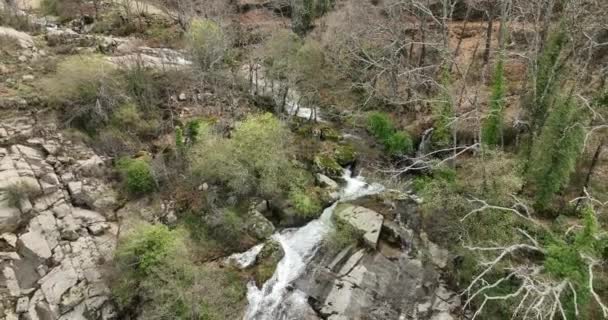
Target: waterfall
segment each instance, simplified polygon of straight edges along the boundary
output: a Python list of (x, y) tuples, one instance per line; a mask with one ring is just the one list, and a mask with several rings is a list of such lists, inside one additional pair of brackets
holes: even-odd
[(289, 229), (275, 234), (271, 237), (280, 244), (284, 252), (284, 256), (278, 264), (274, 274), (260, 289), (252, 281), (248, 285), (248, 306), (244, 320), (280, 320), (285, 308), (297, 308), (306, 302), (304, 292), (296, 292), (297, 299), (290, 299), (289, 304), (284, 303), (291, 285), (303, 274), (308, 264), (315, 255), (320, 243), (333, 226), (331, 221), (331, 217), (338, 202), (347, 200), (351, 200), (364, 196), (381, 192), (385, 188), (378, 184), (368, 184), (361, 176), (351, 177), (351, 170), (345, 169), (342, 177), (346, 182), (340, 193), (340, 199), (324, 210), (321, 216), (302, 227)]
[(433, 133), (434, 128), (430, 127), (432, 128), (427, 129), (423, 132), (417, 153), (417, 156), (425, 155), (429, 152), (431, 144), (432, 133)]
[[(283, 96), (282, 92), (285, 92), (281, 86), (279, 81), (275, 82), (267, 79), (264, 73), (263, 67), (259, 65), (245, 65), (241, 68), (241, 72), (244, 78), (248, 78), (251, 77), (250, 83), (252, 82), (256, 85), (252, 85), (252, 94), (255, 95), (257, 94), (267, 96), (273, 98), (274, 102), (281, 105), (283, 101)], [(301, 99), (296, 90), (289, 89), (285, 98), (285, 110), (288, 115), (306, 119), (315, 119), (318, 121), (322, 122), (322, 120), (319, 116), (314, 108), (305, 107), (300, 105)], [(256, 72), (251, 72), (252, 69)]]

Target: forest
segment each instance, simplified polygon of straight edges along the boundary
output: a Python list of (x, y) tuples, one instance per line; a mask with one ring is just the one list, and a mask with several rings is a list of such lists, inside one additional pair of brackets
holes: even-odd
[(0, 0), (0, 320), (111, 320), (116, 319), (251, 320), (341, 320), (608, 319), (608, 0)]

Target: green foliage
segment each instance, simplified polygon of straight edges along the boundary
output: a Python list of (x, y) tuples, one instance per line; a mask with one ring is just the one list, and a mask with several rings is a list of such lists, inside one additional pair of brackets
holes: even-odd
[(393, 156), (399, 156), (411, 152), (413, 149), (413, 143), (408, 133), (401, 131), (396, 131), (393, 123), (387, 114), (379, 112), (373, 112), (368, 116), (367, 127), (369, 132), (382, 142), (387, 152)]
[(449, 90), (452, 80), (447, 68), (443, 68), (441, 82), (442, 86), (436, 101), (433, 103), (431, 108), (434, 121), (434, 130), (432, 136), (432, 140), (435, 145), (440, 147), (449, 145), (452, 137), (452, 123), (454, 116), (454, 109), (452, 97)]
[(490, 99), (490, 111), (483, 123), (482, 136), (483, 143), (490, 146), (499, 146), (502, 142), (502, 134), (504, 118), (503, 112), (504, 106), (505, 90), (504, 63), (502, 53), (497, 62), (493, 76), (492, 91)]
[(337, 163), (342, 166), (346, 166), (351, 164), (355, 161), (357, 157), (357, 153), (352, 145), (348, 144), (340, 144), (335, 148), (334, 153), (334, 157)]
[(217, 23), (207, 19), (196, 19), (191, 22), (185, 37), (188, 48), (194, 61), (203, 71), (207, 71), (219, 68), (223, 65), (223, 61), (228, 49), (228, 43), (223, 31)]
[(248, 117), (245, 121), (239, 124), (233, 132), (231, 139), (226, 139), (209, 132), (201, 134), (201, 140), (193, 147), (191, 157), (195, 174), (211, 181), (223, 183), (232, 190), (240, 194), (249, 194), (256, 193), (263, 196), (273, 197), (281, 194), (288, 189), (290, 182), (290, 174), (295, 170), (289, 160), (291, 135), (289, 131), (280, 121), (270, 114), (264, 114)]
[(386, 113), (378, 112), (373, 112), (368, 116), (367, 125), (368, 130), (377, 138), (382, 141), (386, 141), (392, 135), (395, 130), (394, 126), (388, 115)]
[(309, 190), (299, 187), (292, 187), (289, 193), (289, 199), (290, 203), (295, 207), (296, 213), (304, 217), (316, 217), (320, 215), (322, 209), (318, 194), (313, 190)]
[(314, 0), (295, 0), (291, 2), (291, 7), (292, 11), (291, 15), (292, 21), (292, 28), (295, 33), (302, 37), (311, 29), (312, 25), (312, 21), (314, 17)]
[(256, 265), (254, 275), (255, 280), (256, 284), (260, 285), (264, 283), (271, 278), (274, 273), (276, 269), (277, 265), (284, 255), (281, 245), (275, 240), (271, 240), (266, 242), (263, 249), (258, 255), (256, 261)]
[(143, 114), (140, 110), (137, 105), (128, 102), (121, 105), (114, 110), (111, 115), (110, 125), (124, 132), (129, 133), (135, 136), (144, 137), (149, 137), (154, 136), (158, 128), (159, 124), (157, 119), (145, 119)]
[(333, 156), (328, 154), (320, 154), (315, 156), (314, 163), (318, 170), (330, 177), (336, 178), (342, 176), (343, 169)]
[(239, 279), (230, 271), (195, 265), (187, 247), (187, 234), (180, 230), (170, 230), (164, 225), (140, 225), (133, 229), (120, 241), (115, 255), (116, 279), (112, 286), (112, 292), (121, 309), (126, 310), (139, 308), (142, 312), (141, 317), (148, 319), (207, 319), (218, 320), (235, 318), (241, 311), (238, 306), (242, 305), (245, 295), (244, 287)]
[(392, 155), (397, 156), (409, 153), (413, 151), (413, 143), (408, 133), (403, 131), (399, 131), (392, 134), (388, 139), (384, 141), (385, 147), (388, 153)]
[(434, 168), (431, 176), (422, 176), (415, 179), (413, 187), (417, 194), (425, 200), (421, 206), (422, 220), (426, 231), (433, 241), (450, 247), (460, 243), (465, 238), (476, 243), (490, 239), (499, 243), (505, 243), (511, 240), (513, 235), (504, 230), (511, 230), (522, 223), (513, 214), (500, 211), (489, 211), (469, 217), (463, 222), (459, 221), (462, 217), (476, 207), (468, 201), (472, 198), (483, 199), (489, 203), (495, 205), (510, 207), (513, 200), (511, 196), (520, 190), (523, 184), (523, 180), (519, 174), (521, 170), (519, 160), (505, 153), (496, 151), (486, 153), (483, 158), (477, 158), (469, 159), (455, 170), (445, 166)]
[[(584, 316), (590, 309), (584, 306), (590, 303), (589, 278), (588, 266), (589, 262), (585, 257), (597, 260), (602, 259), (603, 252), (608, 248), (608, 244), (606, 234), (601, 232), (594, 210), (590, 207), (583, 208), (583, 226), (582, 230), (575, 232), (573, 236), (569, 237), (562, 232), (553, 235), (546, 240), (543, 244), (546, 250), (545, 258), (543, 266), (546, 273), (557, 280), (562, 280), (567, 279), (572, 282), (577, 293), (577, 303), (584, 308), (581, 309)], [(574, 318), (574, 310), (568, 309), (570, 317)], [(583, 317), (588, 318), (589, 314)]]
[(151, 166), (146, 160), (139, 158), (138, 159), (122, 158), (117, 163), (117, 169), (122, 175), (126, 190), (132, 195), (136, 196), (146, 194), (152, 192), (156, 189), (156, 184)]
[(535, 205), (537, 209), (545, 209), (550, 203), (555, 193), (567, 185), (571, 174), (575, 168), (577, 159), (580, 154), (584, 135), (583, 129), (580, 124), (579, 109), (572, 98), (562, 98), (552, 110), (546, 121), (538, 138), (534, 141), (530, 172), (530, 180), (536, 187)]
[(340, 220), (334, 219), (334, 227), (329, 235), (327, 239), (327, 243), (329, 247), (333, 250), (338, 251), (343, 249), (351, 245), (359, 245), (363, 240), (363, 233), (351, 225), (345, 222)]
[(174, 255), (183, 249), (183, 239), (163, 225), (142, 225), (126, 237), (116, 252), (116, 259), (118, 264), (127, 266), (133, 271), (135, 278), (142, 278), (152, 273), (154, 269), (167, 262), (167, 258)]
[(560, 26), (550, 34), (537, 63), (535, 77), (533, 96), (528, 104), (529, 113), (532, 119), (531, 124), (533, 133), (538, 134), (543, 126), (548, 114), (549, 109), (553, 105), (559, 83), (559, 72), (557, 72), (560, 67), (559, 62), (560, 53), (567, 42), (566, 28)]

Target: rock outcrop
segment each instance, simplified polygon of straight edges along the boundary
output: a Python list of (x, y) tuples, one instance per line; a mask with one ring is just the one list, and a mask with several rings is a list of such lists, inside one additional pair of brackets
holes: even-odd
[(336, 208), (334, 212), (334, 218), (349, 224), (358, 230), (363, 234), (363, 238), (366, 244), (372, 248), (376, 248), (380, 234), (383, 220), (383, 216), (372, 210), (362, 207), (344, 203), (340, 203)]
[[(4, 252), (0, 252), (0, 288), (0, 299), (5, 319), (110, 319), (116, 318), (115, 310), (109, 298), (109, 289), (102, 278), (101, 266), (112, 255), (116, 244), (117, 225), (113, 220), (113, 212), (117, 207), (116, 194), (102, 176), (107, 163), (86, 146), (72, 142), (50, 127), (44, 127), (46, 131), (36, 129), (35, 118), (23, 115), (0, 119), (0, 139), (5, 147), (0, 149), (0, 241)], [(34, 132), (40, 132), (40, 136), (34, 136)]]

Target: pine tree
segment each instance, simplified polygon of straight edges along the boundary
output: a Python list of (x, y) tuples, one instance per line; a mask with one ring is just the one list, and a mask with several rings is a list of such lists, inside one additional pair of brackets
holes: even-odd
[(499, 146), (502, 142), (502, 129), (504, 117), (503, 113), (505, 93), (504, 61), (504, 59), (501, 54), (496, 64), (493, 78), (491, 99), (490, 100), (490, 111), (486, 119), (484, 120), (482, 134), (482, 139), (485, 144), (489, 146)]
[(302, 37), (310, 30), (312, 25), (312, 21), (314, 17), (314, 0), (291, 0), (292, 16), (292, 28), (295, 33)]
[(441, 147), (448, 146), (450, 143), (453, 131), (453, 126), (452, 122), (454, 117), (454, 109), (452, 97), (449, 91), (449, 87), (451, 84), (451, 77), (448, 68), (443, 68), (440, 92), (437, 102), (433, 103), (432, 110), (434, 121), (434, 129), (432, 137), (433, 144)]
[(555, 194), (568, 184), (570, 175), (575, 168), (577, 159), (580, 154), (584, 136), (584, 132), (580, 122), (581, 118), (575, 101), (570, 97), (557, 102), (547, 118), (540, 134), (534, 142), (531, 162), (530, 181), (536, 186), (535, 207), (541, 210), (547, 207)]
[(538, 61), (535, 77), (533, 96), (529, 99), (528, 106), (529, 112), (531, 119), (531, 129), (533, 134), (538, 135), (547, 117), (547, 112), (553, 103), (553, 97), (555, 96), (559, 82), (559, 73), (560, 65), (559, 56), (567, 40), (566, 35), (565, 28), (559, 27), (555, 32), (550, 35), (548, 40)]

